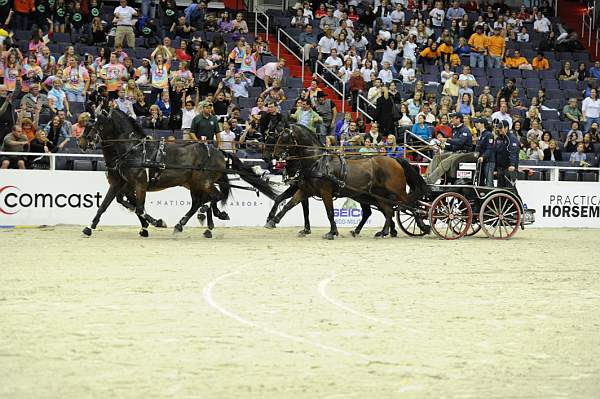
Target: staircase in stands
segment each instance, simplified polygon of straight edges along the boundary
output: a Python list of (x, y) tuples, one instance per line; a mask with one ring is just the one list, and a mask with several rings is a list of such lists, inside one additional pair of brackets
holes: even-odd
[[(289, 68), (291, 77), (297, 78), (301, 78), (302, 74), (302, 68), (301, 64), (295, 56), (293, 55), (282, 46), (280, 46), (280, 58), (285, 59), (287, 68)], [(323, 82), (319, 82), (319, 86), (327, 96), (330, 99), (335, 103), (337, 111), (341, 113), (342, 105), (342, 100), (340, 96)], [(305, 67), (303, 87), (308, 88), (312, 82), (313, 75), (307, 65)], [(272, 54), (276, 56), (277, 54), (277, 37), (273, 35), (269, 35), (269, 48)], [(348, 106), (347, 102), (346, 106)]]

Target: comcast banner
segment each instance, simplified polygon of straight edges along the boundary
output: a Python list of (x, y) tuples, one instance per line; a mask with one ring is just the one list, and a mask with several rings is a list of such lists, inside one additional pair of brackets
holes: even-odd
[(531, 209), (536, 209), (536, 222), (532, 227), (579, 227), (600, 228), (600, 183), (576, 182), (536, 182), (520, 181), (518, 185), (519, 192), (526, 206)]
[[(109, 185), (103, 172), (86, 172), (30, 170), (26, 171), (12, 170), (1, 170), (0, 175), (0, 226), (73, 224), (80, 225), (89, 225), (105, 195)], [(257, 196), (255, 192), (234, 189), (225, 206), (218, 206), (229, 213), (231, 221), (215, 221), (216, 226), (263, 226), (273, 202), (264, 195)], [(162, 218), (171, 226), (178, 222), (191, 206), (191, 198), (188, 190), (180, 186), (159, 192), (149, 192), (146, 198), (146, 212), (156, 218)], [(334, 216), (339, 227), (354, 226), (360, 221), (362, 213), (359, 205), (352, 200), (340, 199), (335, 202)], [(114, 201), (102, 217), (99, 225), (138, 225), (138, 217)], [(316, 226), (330, 226), (322, 202), (311, 199), (311, 225)], [(281, 221), (280, 226), (302, 226), (304, 218), (299, 204)], [(380, 213), (376, 211), (365, 226), (383, 226), (384, 220)], [(199, 226), (197, 219), (192, 217), (187, 226)], [(235, 184), (246, 185), (243, 181)], [(286, 189), (282, 185), (279, 190)]]

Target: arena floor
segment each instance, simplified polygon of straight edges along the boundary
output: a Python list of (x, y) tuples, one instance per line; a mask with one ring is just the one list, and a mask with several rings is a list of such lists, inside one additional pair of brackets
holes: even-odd
[(597, 230), (525, 230), (509, 241), (501, 242), (475, 237), (448, 243), (432, 238), (371, 239), (372, 231), (357, 240), (346, 236), (332, 242), (321, 240), (322, 229), (305, 239), (295, 238), (295, 229), (217, 229), (212, 240), (202, 238), (200, 229), (189, 229), (175, 239), (169, 230), (152, 230), (149, 239), (138, 238), (136, 228), (101, 228), (90, 239), (81, 237), (80, 226), (42, 229), (0, 230), (1, 272), (0, 281), (0, 398), (401, 398), (600, 398), (600, 250)]

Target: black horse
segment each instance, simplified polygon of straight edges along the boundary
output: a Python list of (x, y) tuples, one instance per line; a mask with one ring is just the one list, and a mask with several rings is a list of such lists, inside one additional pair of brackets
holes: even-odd
[[(276, 216), (268, 218), (267, 227), (274, 227), (292, 207), (312, 196), (323, 198), (331, 228), (324, 238), (333, 239), (338, 233), (333, 214), (333, 197), (349, 197), (360, 203), (363, 211), (363, 217), (358, 227), (353, 232), (353, 236), (358, 234), (371, 213), (371, 206), (377, 207), (386, 216), (386, 222), (382, 230), (377, 233), (376, 238), (388, 235), (393, 225), (392, 217), (395, 207), (402, 206), (409, 208), (414, 207), (426, 188), (426, 184), (418, 172), (405, 160), (379, 156), (346, 159), (341, 156), (327, 153), (322, 147), (315, 134), (301, 125), (292, 125), (292, 127), (279, 136), (273, 153), (274, 157), (283, 156), (290, 161), (295, 161), (298, 169), (297, 189), (290, 187), (288, 195), (293, 191), (292, 198)], [(416, 220), (425, 232), (428, 228), (417, 215)], [(407, 182), (411, 189), (410, 197), (406, 191)], [(305, 225), (307, 221), (308, 212), (305, 211)]]
[[(250, 167), (246, 166), (234, 154), (226, 154), (208, 145), (197, 142), (173, 143), (158, 142), (146, 136), (137, 122), (119, 110), (113, 108), (106, 117), (100, 113), (96, 122), (87, 128), (79, 140), (80, 148), (87, 150), (99, 142), (108, 168), (109, 189), (90, 227), (86, 227), (82, 232), (89, 237), (99, 222), (100, 218), (117, 194), (132, 190), (135, 198), (135, 212), (142, 224), (141, 236), (147, 237), (148, 222), (159, 223), (145, 212), (145, 199), (147, 191), (160, 191), (170, 187), (181, 186), (189, 188), (192, 199), (192, 207), (174, 227), (174, 232), (181, 232), (188, 221), (203, 204), (215, 201), (226, 201), (230, 191), (228, 174), (237, 174), (245, 181), (270, 198), (275, 198), (277, 194), (268, 183), (255, 174)], [(210, 220), (208, 228), (203, 234), (207, 237), (212, 237)], [(222, 189), (217, 189), (216, 184)]]

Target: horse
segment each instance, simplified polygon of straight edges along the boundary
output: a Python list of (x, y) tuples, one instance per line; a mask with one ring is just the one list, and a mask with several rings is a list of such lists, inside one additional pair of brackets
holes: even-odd
[[(330, 224), (330, 231), (322, 237), (331, 240), (339, 234), (334, 218), (333, 197), (349, 197), (360, 203), (363, 210), (363, 219), (352, 235), (357, 235), (371, 213), (370, 206), (375, 206), (384, 214), (386, 221), (382, 229), (376, 233), (375, 237), (384, 237), (389, 235), (393, 223), (392, 219), (395, 206), (400, 206), (410, 209), (414, 208), (427, 188), (426, 183), (415, 168), (407, 160), (380, 156), (347, 159), (340, 155), (327, 153), (313, 132), (301, 125), (293, 125), (279, 136), (273, 151), (273, 156), (297, 162), (299, 171), (298, 189), (293, 195), (291, 200), (267, 223), (273, 226), (280, 222), (284, 215), (300, 202), (312, 196), (320, 197), (323, 201)], [(430, 230), (423, 222), (420, 216), (416, 214), (417, 223), (425, 231)], [(406, 191), (407, 183), (411, 190), (410, 196)]]
[[(268, 215), (266, 223), (264, 227), (268, 229), (274, 229), (277, 225), (273, 220), (281, 203), (290, 198), (299, 190), (297, 181), (288, 179), (289, 187), (276, 197)], [(282, 133), (284, 129), (267, 130), (265, 134), (263, 146), (263, 160), (269, 165), (274, 158), (272, 151), (276, 144), (278, 138)], [(304, 219), (304, 228), (298, 232), (298, 236), (301, 237), (311, 234), (309, 214), (309, 199), (307, 198), (301, 201)], [(299, 164), (294, 161), (287, 161), (285, 171), (286, 174), (293, 177), (299, 170)]]
[[(141, 237), (148, 237), (147, 222), (153, 220), (145, 211), (145, 199), (147, 191), (160, 191), (170, 187), (181, 186), (189, 188), (192, 199), (191, 208), (174, 227), (174, 233), (181, 233), (185, 225), (198, 209), (207, 202), (226, 201), (230, 191), (228, 174), (237, 174), (245, 181), (262, 193), (273, 199), (278, 195), (268, 183), (255, 174), (251, 168), (245, 165), (234, 154), (227, 154), (206, 144), (199, 142), (174, 143), (158, 142), (146, 136), (138, 123), (132, 118), (118, 109), (112, 109), (107, 115), (99, 114), (95, 123), (87, 127), (79, 141), (79, 147), (86, 151), (99, 143), (106, 162), (109, 180), (109, 188), (90, 227), (84, 228), (83, 233), (89, 237), (99, 222), (101, 215), (108, 207), (116, 195), (129, 189), (135, 193), (135, 212), (142, 223)], [(211, 231), (214, 226), (209, 217), (209, 225), (203, 236), (208, 238), (212, 237)], [(221, 189), (217, 190), (216, 183)]]
[[(286, 174), (293, 177), (288, 181), (289, 187), (276, 198), (272, 207), (269, 213), (264, 227), (268, 229), (272, 229), (276, 228), (275, 217), (281, 203), (290, 198), (299, 190), (298, 182), (295, 178), (295, 174), (299, 174), (301, 166), (299, 160), (292, 159), (288, 159), (286, 163)], [(266, 135), (263, 150), (263, 158), (268, 165), (274, 157), (272, 151), (282, 130)], [(361, 210), (361, 219), (358, 225), (350, 232), (353, 237), (358, 237), (364, 226), (372, 214), (371, 204), (365, 202), (359, 203)], [(304, 228), (298, 232), (298, 236), (301, 237), (311, 234), (311, 229), (309, 215), (309, 200), (307, 198), (301, 201), (304, 219)], [(397, 237), (398, 233), (392, 219), (390, 227), (390, 237)]]

